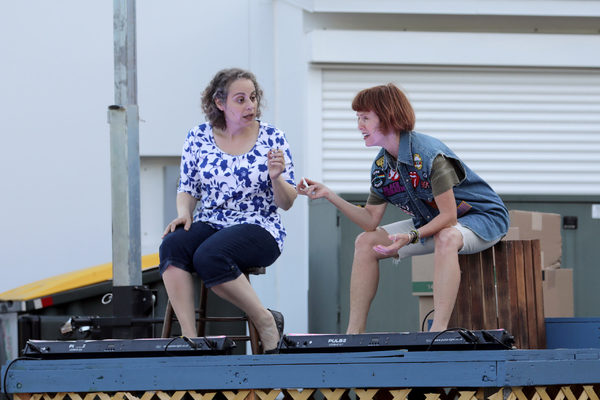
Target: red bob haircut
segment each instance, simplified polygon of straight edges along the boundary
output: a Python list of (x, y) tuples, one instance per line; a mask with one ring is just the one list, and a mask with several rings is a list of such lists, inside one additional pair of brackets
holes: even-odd
[(396, 86), (392, 83), (387, 83), (389, 84), (376, 86), (362, 90), (354, 98), (352, 104), (352, 109), (357, 112), (361, 111), (364, 112), (373, 111), (378, 117), (380, 121), (380, 130), (383, 132), (393, 131), (398, 134), (413, 131), (415, 123), (415, 114), (413, 108), (405, 94)]

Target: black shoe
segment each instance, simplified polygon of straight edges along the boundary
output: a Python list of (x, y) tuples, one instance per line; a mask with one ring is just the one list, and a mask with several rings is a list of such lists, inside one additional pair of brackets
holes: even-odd
[(283, 314), (279, 312), (274, 310), (268, 309), (271, 313), (273, 315), (276, 326), (279, 336), (278, 346), (273, 349), (268, 350), (264, 350), (264, 354), (278, 354), (279, 352), (279, 344), (283, 336), (284, 326), (284, 319)]
[(277, 330), (279, 334), (280, 340), (283, 335), (284, 327), (284, 319), (283, 314), (279, 312), (274, 310), (268, 309), (271, 313), (273, 315)]

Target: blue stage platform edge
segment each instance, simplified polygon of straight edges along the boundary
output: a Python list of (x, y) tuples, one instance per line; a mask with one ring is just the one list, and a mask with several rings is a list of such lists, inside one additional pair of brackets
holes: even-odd
[[(193, 356), (46, 360), (16, 359), (2, 367), (2, 389), (17, 399), (44, 398), (57, 399), (53, 396), (28, 396), (34, 394), (71, 393), (70, 399), (84, 398), (87, 393), (130, 393), (127, 398), (138, 398), (139, 392), (147, 393), (176, 391), (194, 394), (207, 391), (229, 393), (224, 391), (259, 389), (268, 393), (275, 389), (298, 393), (298, 389), (333, 388), (343, 390), (354, 390), (355, 394), (366, 388), (394, 388), (463, 388), (483, 389), (535, 387), (536, 395), (523, 397), (512, 389), (512, 395), (501, 394), (499, 398), (528, 399), (588, 399), (597, 400), (600, 386), (600, 318), (549, 319), (547, 326), (548, 350), (505, 350), (408, 352), (399, 350), (344, 353), (281, 354), (275, 355), (223, 355)], [(562, 394), (547, 396), (536, 388), (558, 387)], [(584, 388), (578, 391), (574, 388), (578, 385)], [(154, 394), (140, 397), (150, 399)]]

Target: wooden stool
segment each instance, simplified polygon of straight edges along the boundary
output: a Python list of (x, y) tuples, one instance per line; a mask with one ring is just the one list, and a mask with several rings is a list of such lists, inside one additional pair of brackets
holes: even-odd
[[(259, 340), (259, 335), (254, 325), (246, 315), (237, 317), (207, 316), (207, 310), (208, 290), (202, 281), (201, 281), (199, 306), (196, 311), (197, 317), (197, 333), (200, 338), (206, 335), (206, 322), (221, 322), (246, 321), (249, 335), (236, 336), (226, 335), (234, 341), (250, 341), (252, 352), (254, 354), (262, 354), (263, 350)], [(175, 313), (169, 300), (167, 304), (164, 316), (163, 327), (161, 337), (166, 338), (171, 336), (172, 321), (176, 319)], [(250, 275), (258, 275), (265, 274), (267, 268), (263, 267), (254, 267), (245, 271), (244, 275), (250, 281)]]
[(461, 269), (461, 282), (453, 313), (448, 327), (461, 327), (474, 330), (503, 328), (514, 336), (516, 348), (537, 349), (546, 348), (545, 326), (543, 304), (540, 240), (515, 240), (513, 241), (501, 241), (492, 247), (480, 253), (468, 255), (459, 255), (459, 262)]

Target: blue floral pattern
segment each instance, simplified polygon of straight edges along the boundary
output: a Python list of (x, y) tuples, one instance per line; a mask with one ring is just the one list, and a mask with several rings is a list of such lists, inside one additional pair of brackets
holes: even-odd
[(282, 149), (286, 157), (286, 165), (282, 175), (286, 181), (295, 187), (293, 162), (288, 143), (283, 132), (271, 125), (259, 121), (259, 133), (255, 145), (248, 153), (240, 155), (231, 155), (222, 151), (216, 144), (213, 134), (212, 126), (207, 122), (190, 130), (185, 141), (182, 154), (178, 191), (187, 193), (199, 200), (194, 217), (194, 221), (202, 221), (218, 229), (242, 223), (256, 224), (266, 229), (275, 239), (281, 251), (286, 233), (276, 206), (267, 164), (267, 154), (270, 149)]

